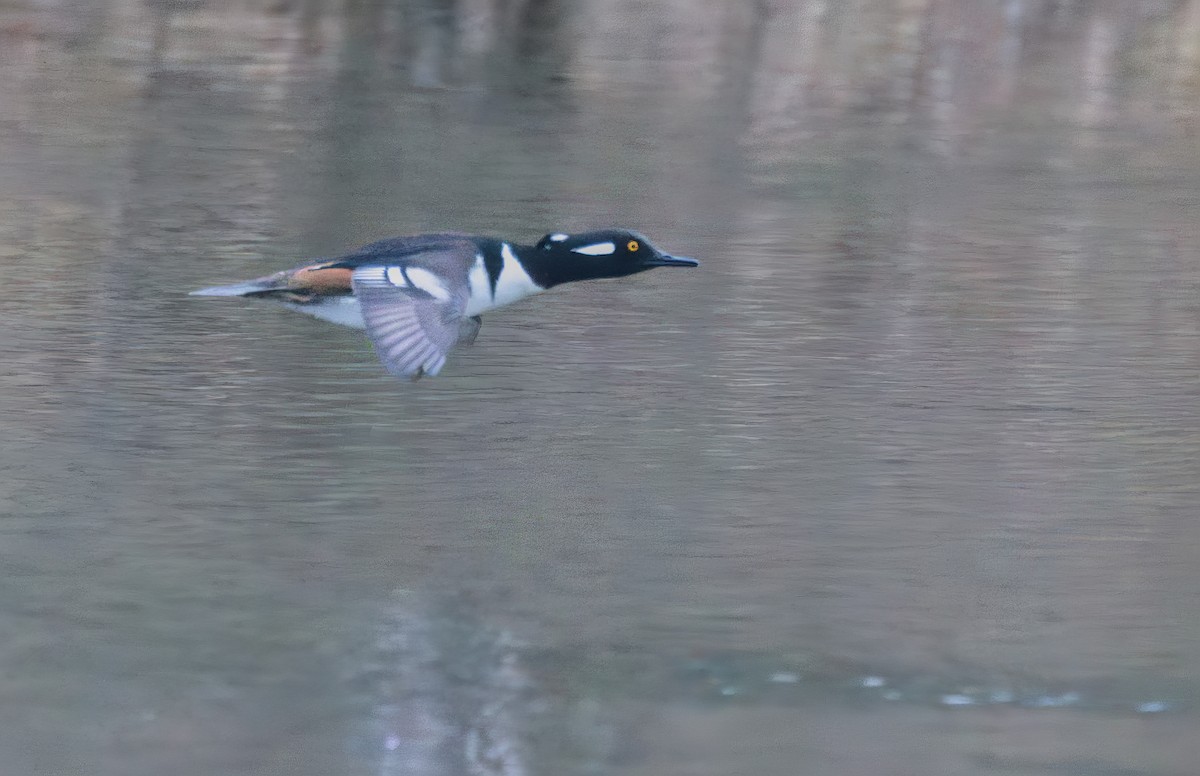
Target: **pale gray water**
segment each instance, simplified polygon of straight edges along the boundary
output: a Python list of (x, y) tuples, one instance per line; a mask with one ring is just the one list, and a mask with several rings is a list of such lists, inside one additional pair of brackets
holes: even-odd
[[(433, 4), (348, 5), (226, 3), (0, 3), (0, 322), (0, 772), (18, 774), (948, 774), (1194, 774), (1200, 683), (1200, 347), (1200, 3), (869, 4), (771, 3), (729, 12), (719, 3), (462, 3), (455, 32)], [(616, 224), (632, 226), (704, 267), (568, 287), (487, 318), (475, 348), (456, 355), (441, 377), (409, 386), (386, 377), (362, 335), (258, 303), (185, 297), (186, 290), (259, 275), (388, 235), (443, 227), (531, 241), (547, 231)]]

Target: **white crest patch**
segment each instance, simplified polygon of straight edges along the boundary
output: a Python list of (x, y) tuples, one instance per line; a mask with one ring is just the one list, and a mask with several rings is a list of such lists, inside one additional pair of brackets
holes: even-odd
[(406, 279), (402, 268), (397, 266), (386, 267), (384, 275), (387, 281), (394, 286), (399, 287), (407, 287), (408, 283)]
[(572, 249), (572, 252), (593, 256), (604, 255), (615, 253), (616, 247), (613, 242), (604, 242), (587, 245)]
[(449, 291), (441, 278), (431, 271), (418, 267), (410, 267), (407, 271), (407, 275), (414, 286), (424, 291), (440, 301), (447, 301), (450, 297)]
[(564, 241), (568, 239), (569, 235), (562, 233), (554, 233), (549, 236), (549, 240), (553, 242), (560, 242)]

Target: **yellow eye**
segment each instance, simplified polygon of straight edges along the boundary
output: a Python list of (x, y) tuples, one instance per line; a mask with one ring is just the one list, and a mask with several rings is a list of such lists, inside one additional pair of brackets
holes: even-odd
[(627, 250), (630, 252), (637, 252), (640, 246), (638, 240), (630, 240), (627, 244)]

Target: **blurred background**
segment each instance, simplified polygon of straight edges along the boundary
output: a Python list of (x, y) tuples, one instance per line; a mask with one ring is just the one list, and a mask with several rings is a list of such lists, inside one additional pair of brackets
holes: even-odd
[[(0, 0), (0, 774), (239, 774), (971, 775), (1192, 776), (1200, 759), (1200, 388), (1200, 0), (662, 0)], [(408, 386), (386, 376), (363, 335), (253, 301), (187, 299), (186, 290), (269, 273), (389, 235), (445, 228), (532, 242), (546, 232), (613, 225), (630, 227), (704, 266), (568, 287), (488, 317), (475, 347), (457, 354), (440, 377)]]

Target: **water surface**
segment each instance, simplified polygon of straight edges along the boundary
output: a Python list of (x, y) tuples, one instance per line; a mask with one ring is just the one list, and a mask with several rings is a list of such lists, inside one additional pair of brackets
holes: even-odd
[[(461, 4), (457, 18), (421, 3), (265, 8), (252, 2), (147, 6), (0, 3), (0, 252), (8, 292), (0, 300), (0, 569), (0, 748), (10, 773), (205, 774), (1173, 774), (1193, 773), (1200, 678), (1200, 523), (1197, 519), (1200, 244), (1196, 36), (1200, 3), (1082, 8), (1019, 1), (999, 10), (777, 3), (734, 11), (707, 4)], [(547, 232), (616, 224), (634, 227), (704, 267), (568, 287), (488, 317), (475, 347), (455, 355), (441, 377), (406, 386), (386, 376), (362, 335), (250, 301), (188, 299), (186, 290), (266, 273), (387, 235), (446, 228), (532, 241)]]

